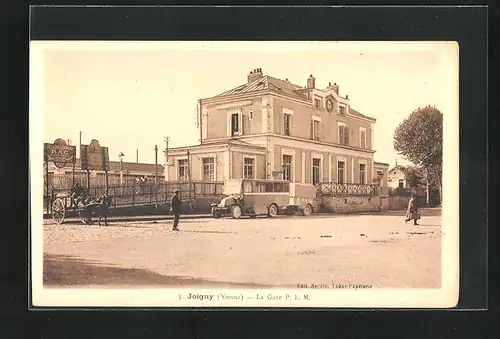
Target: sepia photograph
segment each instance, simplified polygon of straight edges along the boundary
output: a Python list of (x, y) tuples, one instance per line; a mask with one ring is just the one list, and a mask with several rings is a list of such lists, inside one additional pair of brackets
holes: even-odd
[(375, 41), (371, 42), (319, 41), (31, 41), (30, 46), (30, 106), (31, 282), (33, 305), (57, 307), (151, 307), (430, 308), (455, 307), (459, 298), (459, 210), (458, 43), (451, 41)]

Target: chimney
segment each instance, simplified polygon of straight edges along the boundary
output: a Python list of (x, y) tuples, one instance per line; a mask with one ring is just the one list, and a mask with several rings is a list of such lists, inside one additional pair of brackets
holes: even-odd
[(332, 87), (336, 94), (338, 95), (339, 93), (339, 87), (335, 82), (334, 85)]
[(307, 80), (307, 88), (311, 89), (315, 88), (315, 79), (312, 75), (312, 73)]
[(252, 82), (262, 77), (263, 76), (262, 69), (263, 68), (258, 68), (251, 71), (250, 72), (247, 77), (247, 79), (248, 83)]
[(346, 99), (349, 99), (348, 95), (346, 93)]

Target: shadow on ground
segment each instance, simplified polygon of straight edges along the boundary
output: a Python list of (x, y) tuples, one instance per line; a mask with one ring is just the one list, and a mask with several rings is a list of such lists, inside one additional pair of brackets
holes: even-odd
[(137, 287), (149, 285), (187, 286), (197, 285), (219, 287), (260, 288), (270, 288), (274, 286), (261, 285), (249, 283), (241, 283), (214, 281), (203, 279), (179, 276), (170, 276), (162, 275), (152, 271), (144, 269), (123, 268), (105, 264), (94, 261), (88, 261), (69, 256), (44, 254), (43, 282), (45, 286), (52, 287), (66, 287), (88, 285), (129, 285)]

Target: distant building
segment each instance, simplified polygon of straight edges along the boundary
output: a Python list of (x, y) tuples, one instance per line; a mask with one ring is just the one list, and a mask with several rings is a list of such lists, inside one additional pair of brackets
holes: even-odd
[(392, 168), (388, 171), (387, 182), (387, 186), (391, 188), (407, 188), (407, 184), (405, 171), (405, 167), (400, 165), (396, 165), (396, 166)]
[(276, 178), (305, 183), (333, 182), (342, 183), (372, 184), (379, 170), (387, 176), (388, 164), (374, 163), (373, 132), (376, 119), (365, 115), (352, 108), (348, 96), (341, 96), (337, 84), (330, 84), (325, 88), (318, 88), (312, 75), (307, 78), (305, 87), (267, 75), (259, 68), (250, 72), (245, 83), (213, 97), (201, 99), (200, 103), (201, 145), (169, 149), (164, 178), (171, 181), (193, 180), (220, 181), (231, 178)]
[[(109, 186), (118, 186), (120, 183), (120, 168), (122, 173), (123, 185), (135, 185), (135, 178), (145, 177), (153, 180), (156, 172), (158, 180), (164, 180), (164, 165), (157, 165), (155, 171), (155, 164), (124, 162), (121, 165), (119, 161), (110, 161), (110, 171), (108, 171), (108, 182)], [(62, 168), (58, 168), (51, 162), (49, 162), (49, 187), (57, 189), (62, 189), (71, 187), (73, 183), (73, 170), (71, 163)], [(104, 187), (106, 183), (104, 171), (90, 171), (90, 187)], [(80, 159), (76, 159), (75, 170), (75, 182), (78, 182), (84, 186), (87, 186), (87, 172), (81, 169)], [(46, 187), (44, 174), (44, 191)]]

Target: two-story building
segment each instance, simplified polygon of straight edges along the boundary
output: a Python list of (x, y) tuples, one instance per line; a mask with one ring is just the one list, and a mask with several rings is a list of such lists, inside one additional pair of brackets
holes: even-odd
[(231, 178), (282, 178), (295, 182), (310, 183), (329, 182), (371, 184), (380, 170), (387, 177), (388, 164), (374, 163), (373, 130), (376, 119), (365, 115), (352, 108), (348, 96), (341, 96), (337, 84), (330, 84), (325, 88), (318, 88), (312, 75), (305, 79), (306, 87), (293, 84), (287, 79), (283, 80), (264, 74), (260, 68), (250, 72), (244, 84), (215, 96), (199, 100), (200, 114), (200, 145), (170, 149), (165, 168), (165, 179), (172, 181), (186, 180), (219, 181)]

